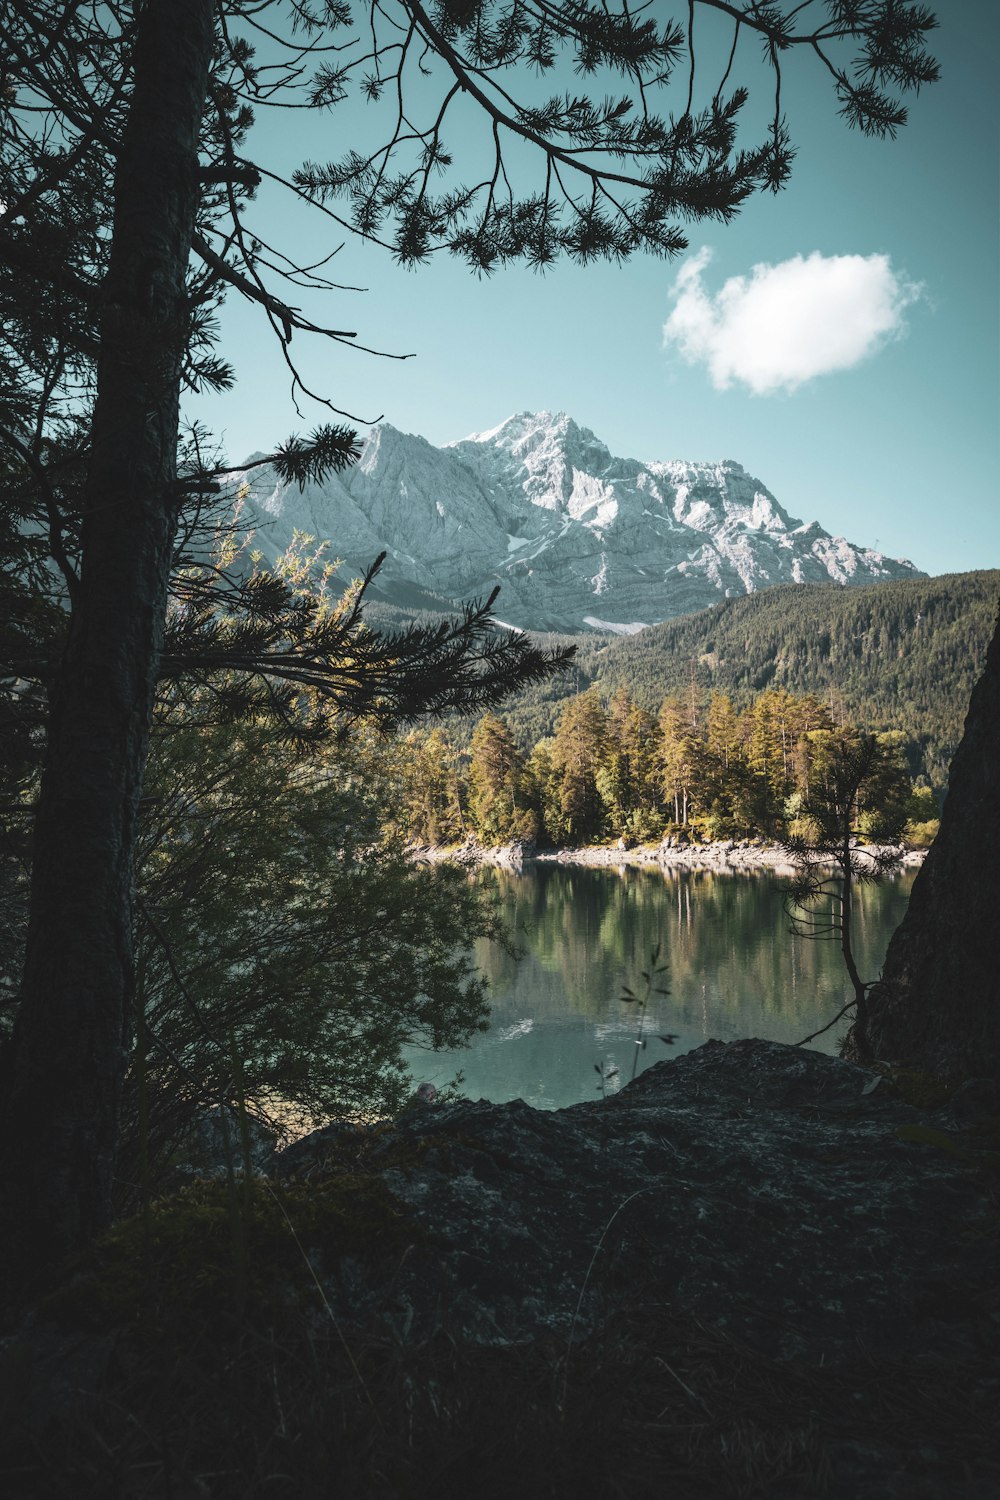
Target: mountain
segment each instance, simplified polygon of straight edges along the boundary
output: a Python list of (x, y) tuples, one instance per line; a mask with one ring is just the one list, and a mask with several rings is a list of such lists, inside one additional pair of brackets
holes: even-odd
[(524, 629), (558, 631), (609, 630), (622, 634), (776, 584), (818, 582), (854, 584), (922, 575), (906, 560), (893, 560), (791, 517), (764, 486), (737, 463), (644, 462), (615, 457), (594, 434), (565, 415), (542, 412), (514, 415), (497, 427), (439, 448), (385, 424), (372, 428), (357, 466), (318, 485), (286, 486), (267, 468), (246, 471), (248, 510), (260, 520), (254, 542), (268, 560), (285, 548), (295, 529), (329, 541), (348, 578), (364, 571), (381, 550), (388, 554), (377, 584), (379, 596), (395, 604), (438, 609), (503, 588), (497, 608), (501, 620)]

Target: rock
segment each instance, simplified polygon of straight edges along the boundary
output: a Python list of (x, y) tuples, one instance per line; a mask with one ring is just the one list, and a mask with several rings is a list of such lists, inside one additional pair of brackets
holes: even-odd
[(504, 868), (509, 868), (518, 871), (522, 869), (525, 860), (529, 860), (534, 857), (535, 847), (533, 840), (515, 839), (506, 844), (482, 851), (482, 862)]
[[(773, 1042), (716, 1042), (651, 1068), (615, 1097), (557, 1111), (466, 1101), (415, 1112), (350, 1143), (350, 1161), (380, 1175), (412, 1227), (412, 1247), (399, 1265), (337, 1258), (335, 1246), (314, 1246), (326, 1268), (323, 1287), (338, 1317), (350, 1322), (377, 1314), (398, 1337), (426, 1338), (445, 1325), (455, 1337), (490, 1343), (584, 1335), (642, 1289), (772, 1356), (827, 1362), (856, 1355), (859, 1343), (900, 1359), (931, 1350), (975, 1349), (977, 1338), (998, 1339), (986, 1298), (997, 1269), (986, 1194), (970, 1169), (965, 1145), (947, 1149), (956, 1117), (909, 1107), (888, 1086), (870, 1089), (873, 1072), (842, 1060)], [(324, 1155), (310, 1137), (275, 1158), (284, 1179), (345, 1170), (335, 1137)], [(935, 1287), (962, 1287), (964, 1313), (943, 1307)]]
[[(455, 862), (469, 869), (489, 865), (520, 871), (528, 860), (597, 867), (641, 865), (657, 862), (689, 869), (729, 867), (733, 869), (768, 869), (783, 875), (795, 873), (786, 851), (779, 846), (766, 844), (760, 840), (728, 841), (705, 844), (693, 844), (682, 830), (678, 835), (665, 835), (657, 845), (637, 845), (629, 835), (619, 838), (613, 847), (592, 846), (538, 850), (533, 841), (516, 839), (502, 846), (485, 847), (472, 837), (457, 847), (430, 847), (411, 845), (407, 847), (408, 857), (417, 863)], [(926, 850), (900, 851), (898, 857), (902, 865), (920, 865)]]

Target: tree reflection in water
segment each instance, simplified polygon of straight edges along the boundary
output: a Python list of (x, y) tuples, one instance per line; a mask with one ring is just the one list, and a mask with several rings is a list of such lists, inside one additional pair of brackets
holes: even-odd
[[(595, 1064), (631, 1076), (635, 1018), (619, 1000), (623, 983), (634, 985), (657, 942), (668, 965), (669, 997), (655, 997), (645, 1025), (652, 1039), (640, 1058), (639, 1070), (716, 1037), (725, 1040), (751, 1035), (793, 1044), (831, 1018), (849, 996), (850, 988), (837, 945), (793, 938), (781, 903), (785, 881), (768, 871), (661, 870), (627, 867), (597, 869), (543, 864), (528, 866), (522, 875), (491, 869), (476, 876), (496, 887), (522, 956), (516, 960), (493, 944), (481, 943), (475, 957), (492, 984), (493, 1027), (463, 1053), (407, 1055), (417, 1077), (445, 1081), (461, 1068), (467, 1095), (501, 1101), (519, 1096), (540, 1107), (558, 1107), (594, 1097)], [(914, 872), (906, 871), (855, 893), (854, 917), (859, 967), (865, 979), (877, 978), (889, 937), (904, 912)], [(813, 1044), (833, 1053), (847, 1021)], [(670, 1051), (654, 1039), (659, 1031), (677, 1034)]]

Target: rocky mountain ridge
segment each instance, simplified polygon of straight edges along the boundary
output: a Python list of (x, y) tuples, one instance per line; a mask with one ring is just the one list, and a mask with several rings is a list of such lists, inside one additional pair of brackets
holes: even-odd
[(356, 467), (303, 490), (282, 484), (267, 467), (232, 476), (246, 481), (248, 513), (258, 521), (254, 543), (268, 560), (289, 544), (295, 529), (329, 542), (346, 578), (364, 571), (379, 552), (388, 553), (379, 578), (379, 594), (392, 602), (434, 608), (486, 594), (500, 583), (499, 618), (519, 628), (576, 632), (590, 628), (627, 633), (780, 582), (862, 583), (920, 575), (913, 565), (831, 535), (816, 522), (802, 523), (790, 515), (763, 484), (732, 459), (714, 463), (646, 462), (614, 456), (599, 438), (564, 414), (524, 412), (489, 430), (440, 447), (384, 423), (372, 429)]

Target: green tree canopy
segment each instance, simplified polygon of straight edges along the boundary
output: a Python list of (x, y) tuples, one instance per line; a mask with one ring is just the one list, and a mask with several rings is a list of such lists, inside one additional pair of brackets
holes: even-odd
[(530, 804), (531, 798), (525, 758), (519, 750), (505, 721), (488, 713), (479, 721), (473, 734), (470, 750), (469, 781), (469, 809), (474, 830), (483, 843), (494, 845), (518, 838), (533, 839), (537, 833), (537, 818)]
[(596, 691), (591, 691), (568, 701), (562, 711), (549, 752), (550, 775), (547, 787), (547, 825), (557, 838), (568, 843), (586, 843), (596, 840), (603, 830), (605, 809), (598, 785), (598, 779), (608, 751), (608, 721), (600, 696)]

